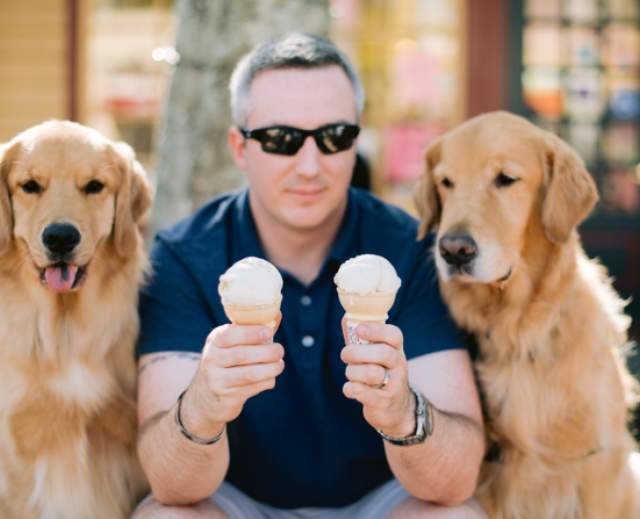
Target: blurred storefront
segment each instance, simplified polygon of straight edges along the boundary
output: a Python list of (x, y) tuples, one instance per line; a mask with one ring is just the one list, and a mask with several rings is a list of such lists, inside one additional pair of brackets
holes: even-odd
[(371, 167), (374, 189), (385, 198), (403, 206), (410, 206), (410, 193), (422, 170), (422, 156), (425, 145), (434, 138), (463, 120), (466, 115), (465, 81), (466, 77), (466, 13), (463, 0), (400, 0), (396, 2), (344, 0), (335, 0), (331, 3), (333, 26), (331, 32), (334, 40), (347, 51), (360, 70), (367, 95), (367, 101), (362, 123), (365, 129), (360, 140), (361, 152)]
[[(367, 100), (362, 123), (364, 129), (360, 142), (361, 153), (370, 165), (374, 190), (386, 200), (412, 210), (411, 192), (422, 170), (424, 149), (433, 139), (479, 112), (507, 107), (504, 94), (506, 71), (506, 0), (488, 0), (480, 4), (469, 0), (332, 0), (331, 5), (332, 22), (331, 37), (346, 50), (359, 69), (365, 85)], [(491, 59), (478, 52), (482, 47), (490, 53)]]
[(625, 296), (631, 298), (628, 310), (635, 318), (635, 337), (640, 337), (640, 5), (637, 0), (520, 0), (512, 2), (511, 25), (514, 29), (512, 40), (515, 45), (511, 70), (511, 108), (561, 136), (579, 152), (598, 184), (602, 201), (581, 229), (583, 241), (590, 255), (600, 257), (614, 276), (616, 288)]
[(171, 71), (172, 45), (174, 38), (174, 14), (171, 0), (94, 0), (86, 3), (87, 9), (83, 18), (85, 24), (82, 84), (84, 88), (81, 110), (81, 121), (111, 136), (125, 141), (134, 147), (138, 156), (148, 167), (153, 165), (155, 131), (160, 117)]
[[(57, 0), (44, 3), (40, 0), (8, 0), (0, 8), (6, 29), (0, 36), (0, 43), (22, 68), (7, 70), (3, 76), (14, 76), (12, 96), (2, 95), (0, 140), (5, 140), (30, 125), (51, 117), (74, 119), (94, 127), (111, 137), (129, 142), (149, 167), (153, 165), (154, 138), (176, 55), (173, 49), (175, 23), (174, 0)], [(504, 107), (504, 96), (494, 94), (502, 91), (504, 61), (499, 56), (489, 68), (490, 85), (482, 90), (468, 88), (469, 81), (487, 83), (478, 70), (475, 74), (469, 49), (477, 47), (487, 20), (487, 11), (500, 15), (506, 0), (488, 0), (483, 10), (485, 21), (473, 16), (475, 3), (466, 0), (332, 0), (330, 34), (350, 55), (362, 73), (368, 100), (363, 122), (362, 153), (370, 172), (372, 188), (386, 198), (410, 207), (410, 192), (420, 171), (422, 150), (428, 141), (480, 110), (471, 108), (484, 93), (494, 97), (487, 108)], [(469, 46), (468, 38), (476, 31), (476, 45)], [(504, 26), (493, 32), (503, 39)], [(31, 82), (27, 79), (37, 73), (37, 81)]]
[[(476, 113), (505, 107), (560, 135), (579, 151), (599, 184), (603, 202), (581, 230), (590, 254), (601, 256), (616, 277), (616, 286), (624, 295), (635, 297), (630, 307), (640, 324), (640, 3), (636, 0), (331, 0), (331, 37), (346, 50), (361, 72), (367, 94), (360, 151), (373, 190), (388, 200), (411, 210), (411, 193), (422, 168), (423, 149), (431, 140)], [(4, 0), (0, 7), (0, 75), (0, 142), (30, 125), (50, 117), (73, 118), (132, 144), (145, 164), (153, 170), (155, 136), (173, 64), (177, 57), (173, 50), (175, 19), (172, 0)]]
[[(360, 150), (371, 168), (373, 190), (404, 205), (420, 170), (423, 147), (435, 137), (478, 112), (505, 107), (526, 116), (538, 124), (558, 133), (578, 150), (597, 179), (603, 198), (601, 212), (635, 214), (640, 211), (637, 165), (640, 160), (640, 4), (635, 0), (436, 0), (331, 0), (331, 36), (347, 51), (361, 72), (367, 94)], [(0, 44), (2, 51), (0, 96), (0, 140), (5, 140), (28, 125), (50, 117), (75, 118), (116, 138), (127, 140), (148, 160), (152, 159), (154, 129), (160, 115), (175, 56), (173, 49), (175, 20), (172, 0), (6, 0), (0, 8)]]
[(640, 211), (640, 193), (637, 189), (637, 165), (640, 161), (640, 3), (636, 0), (611, 0), (604, 2), (596, 0), (527, 0), (523, 2), (514, 2), (516, 27), (521, 27), (522, 57), (519, 73), (521, 80), (513, 92), (522, 92), (516, 108), (539, 124), (556, 132), (579, 152), (598, 181), (603, 200), (602, 210), (632, 214)]
[(159, 118), (168, 78), (171, 72), (171, 45), (173, 41), (174, 17), (171, 0), (4, 0), (0, 5), (0, 88), (0, 143), (26, 128), (49, 118), (77, 120), (94, 127), (111, 137), (129, 142), (147, 166), (152, 162), (154, 129)]

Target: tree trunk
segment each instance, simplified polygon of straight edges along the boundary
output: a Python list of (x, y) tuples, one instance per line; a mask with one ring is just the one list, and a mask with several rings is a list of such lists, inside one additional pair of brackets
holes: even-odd
[(266, 41), (289, 31), (298, 30), (323, 35), (328, 32), (329, 20), (328, 0), (179, 0), (177, 4), (178, 23), (176, 49), (181, 58), (174, 70), (160, 134), (157, 167), (157, 194), (152, 219), (153, 231), (166, 226), (189, 214), (210, 196), (238, 187), (243, 181), (241, 173), (234, 167), (227, 145), (227, 130), (231, 122), (229, 103), (228, 82), (233, 68), (240, 57), (256, 44)]

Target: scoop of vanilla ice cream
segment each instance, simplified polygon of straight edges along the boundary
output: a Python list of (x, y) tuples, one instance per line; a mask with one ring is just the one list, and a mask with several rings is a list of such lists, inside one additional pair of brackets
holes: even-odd
[(233, 264), (219, 279), (218, 291), (223, 304), (247, 306), (270, 304), (279, 301), (283, 283), (282, 277), (276, 267), (266, 260), (255, 257), (246, 257)]
[(359, 294), (387, 293), (396, 292), (401, 285), (401, 281), (396, 272), (392, 264), (385, 258), (381, 256), (372, 254), (362, 254), (348, 260), (342, 264), (334, 278), (334, 281), (339, 288), (345, 292)]

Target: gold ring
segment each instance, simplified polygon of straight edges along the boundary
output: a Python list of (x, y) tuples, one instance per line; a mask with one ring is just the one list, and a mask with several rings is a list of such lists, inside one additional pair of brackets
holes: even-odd
[(384, 376), (382, 381), (378, 386), (377, 384), (376, 389), (383, 389), (389, 383), (390, 379), (390, 374), (389, 370), (385, 367)]

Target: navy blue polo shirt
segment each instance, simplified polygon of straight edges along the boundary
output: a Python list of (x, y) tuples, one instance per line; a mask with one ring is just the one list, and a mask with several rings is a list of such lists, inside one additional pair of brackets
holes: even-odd
[[(343, 396), (342, 387), (346, 381), (345, 366), (339, 355), (344, 343), (341, 328), (342, 311), (332, 279), (341, 263), (357, 254), (370, 253), (385, 256), (394, 266), (403, 282), (387, 321), (402, 329), (407, 359), (441, 350), (464, 347), (464, 337), (454, 326), (438, 293), (434, 264), (429, 253), (433, 237), (416, 242), (417, 221), (403, 211), (386, 204), (364, 191), (350, 188), (346, 213), (338, 234), (317, 278), (307, 286), (282, 269), (283, 280), (282, 323), (274, 339), (285, 347), (285, 371), (278, 377), (275, 389), (263, 392), (247, 401), (240, 416), (227, 426), (231, 462), (225, 479), (255, 499), (280, 508), (294, 508), (306, 506), (333, 507), (350, 504), (392, 477), (378, 433), (364, 421), (360, 404)], [(153, 274), (140, 295), (141, 332), (137, 354), (180, 350), (200, 353), (210, 329), (227, 322), (217, 291), (218, 278), (232, 263), (247, 256), (265, 257), (255, 226), (245, 190), (216, 198), (187, 219), (157, 235), (151, 253)]]

